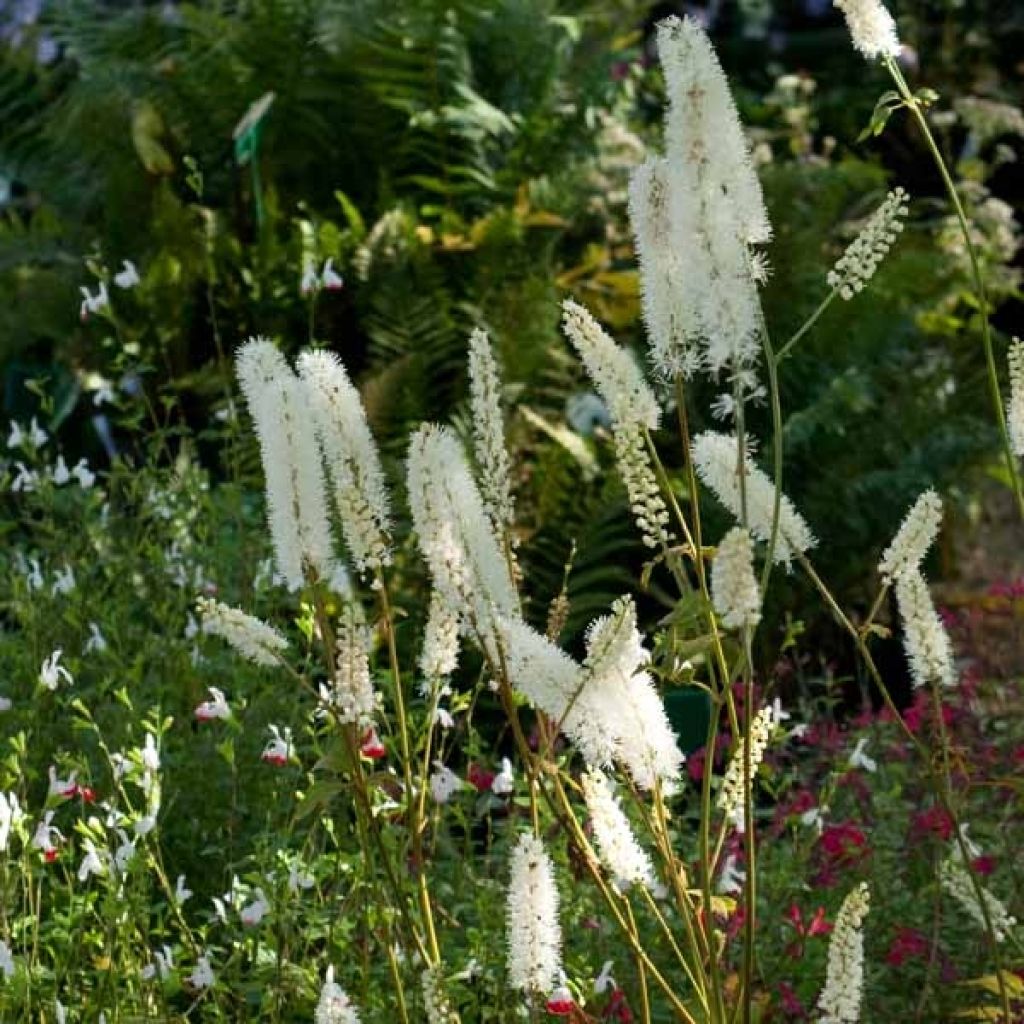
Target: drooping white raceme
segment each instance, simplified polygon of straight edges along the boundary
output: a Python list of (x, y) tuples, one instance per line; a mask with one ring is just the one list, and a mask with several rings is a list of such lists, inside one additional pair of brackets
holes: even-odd
[(650, 889), (655, 885), (654, 867), (649, 857), (639, 844), (614, 792), (607, 777), (599, 771), (590, 770), (582, 776), (581, 783), (600, 859), (619, 889), (624, 890), (635, 883)]
[[(965, 866), (959, 844), (953, 843), (950, 853), (940, 866), (940, 879), (943, 889), (952, 895), (978, 926), (983, 929), (987, 928), (985, 917), (969, 873), (971, 869)], [(980, 890), (992, 927), (993, 935), (997, 943), (1002, 943), (1017, 925), (1016, 919), (1010, 915), (1004, 904), (981, 885)]]
[(356, 606), (350, 603), (344, 607), (337, 626), (335, 655), (336, 669), (334, 684), (330, 692), (330, 703), (339, 722), (346, 724), (355, 724), (365, 729), (371, 725), (379, 702), (378, 696), (373, 687), (369, 659), (371, 639), (370, 629), (361, 621), (356, 612)]
[(901, 47), (894, 20), (889, 12), (880, 0), (834, 0), (834, 5), (843, 12), (851, 35), (854, 47), (867, 58), (887, 57), (894, 58), (899, 56)]
[(855, 1024), (859, 1021), (864, 981), (864, 950), (862, 924), (869, 911), (869, 890), (866, 883), (861, 883), (846, 896), (838, 914), (830, 940), (825, 985), (817, 1004), (820, 1013), (819, 1024)]
[(735, 373), (758, 359), (762, 315), (754, 277), (750, 246), (770, 240), (771, 230), (758, 181), (728, 83), (706, 32), (694, 19), (669, 17), (657, 24), (658, 52), (665, 75), (669, 105), (665, 126), (668, 196), (671, 226), (678, 252), (685, 254), (684, 273), (678, 278), (679, 300), (686, 312), (685, 328), (691, 342), (702, 345), (704, 366), (716, 376), (724, 367)]
[[(704, 484), (708, 486), (737, 519), (742, 519), (742, 506), (738, 472), (738, 451), (735, 437), (707, 430), (693, 441), (692, 456), (697, 473)], [(754, 464), (749, 454), (745, 452), (745, 485), (748, 527), (755, 538), (766, 543), (771, 538), (775, 489), (772, 480)], [(808, 525), (786, 496), (782, 494), (780, 502), (779, 527), (773, 562), (789, 565), (795, 553), (804, 552), (814, 546), (815, 539)]]
[(480, 487), (486, 509), (496, 534), (500, 536), (511, 527), (514, 517), (509, 456), (505, 445), (501, 398), (501, 378), (489, 338), (486, 332), (477, 327), (470, 335), (468, 361), (475, 461), (480, 473)]
[(629, 186), (629, 212), (640, 276), (644, 320), (652, 365), (667, 382), (679, 376), (689, 379), (699, 367), (701, 359), (692, 330), (688, 330), (688, 319), (692, 314), (685, 305), (682, 282), (685, 271), (685, 260), (677, 247), (672, 225), (669, 200), (670, 174), (667, 161), (661, 157), (652, 157), (636, 167), (631, 174)]
[(426, 683), (425, 692), (429, 692), (430, 684), (447, 678), (456, 669), (459, 649), (459, 621), (437, 591), (433, 589), (431, 596), (419, 662), (420, 671)]
[(453, 1007), (445, 989), (443, 965), (438, 964), (424, 969), (421, 975), (421, 988), (427, 1024), (459, 1024), (460, 1017)]
[(671, 539), (667, 527), (669, 515), (651, 463), (651, 458), (640, 430), (636, 428), (618, 427), (612, 431), (618, 472), (625, 486), (630, 507), (644, 544), (651, 549), (667, 545)]
[(656, 429), (660, 415), (657, 400), (635, 359), (608, 336), (587, 309), (570, 299), (566, 299), (563, 304), (562, 328), (576, 350), (597, 390), (605, 402), (616, 426), (627, 428), (638, 426)]
[(559, 901), (553, 865), (540, 839), (528, 833), (521, 836), (511, 855), (511, 868), (506, 910), (508, 951), (507, 966), (510, 986), (525, 992), (546, 994), (558, 980), (561, 963), (561, 934), (558, 919)]
[(714, 606), (726, 628), (738, 630), (756, 627), (761, 617), (761, 596), (753, 565), (753, 545), (748, 531), (742, 527), (733, 527), (719, 544), (712, 566), (712, 592)]
[(269, 624), (238, 609), (206, 597), (199, 597), (196, 607), (201, 620), (203, 632), (223, 638), (242, 656), (253, 663), (265, 666), (279, 665), (281, 656), (288, 648), (288, 642), (284, 636)]
[(907, 569), (897, 580), (895, 590), (898, 608), (904, 627), (904, 646), (910, 666), (914, 687), (920, 687), (932, 681), (948, 687), (954, 685), (956, 678), (951, 640), (932, 602), (927, 583), (918, 569)]
[(888, 193), (886, 200), (868, 220), (864, 227), (826, 276), (828, 286), (839, 293), (842, 299), (848, 301), (861, 291), (873, 276), (904, 227), (903, 219), (909, 212), (907, 192), (898, 187)]
[(334, 575), (335, 567), (327, 509), (323, 466), (312, 419), (309, 415), (306, 390), (275, 346), (266, 339), (254, 338), (239, 348), (236, 358), (236, 371), (258, 436), (265, 478), (269, 525), (278, 571), (291, 591), (303, 587), (307, 567), (315, 570), (319, 578), (328, 579)]
[(879, 563), (879, 572), (886, 583), (891, 583), (908, 571), (918, 570), (929, 549), (936, 539), (942, 518), (942, 502), (935, 490), (929, 489), (922, 493), (908, 512), (903, 522)]
[(1024, 341), (1014, 337), (1008, 352), (1008, 360), (1010, 391), (1006, 411), (1007, 427), (1013, 452), (1019, 457), (1024, 457)]
[(425, 424), (411, 437), (408, 460), (408, 494), (414, 528), (437, 594), (467, 634), (477, 629), (486, 643), (500, 618), (518, 615), (518, 600), (507, 564), (460, 444), (448, 428)]
[(317, 435), (325, 455), (342, 532), (356, 567), (362, 572), (372, 571), (389, 563), (391, 558), (388, 490), (378, 451), (368, 425), (362, 401), (345, 368), (336, 355), (326, 351), (305, 351), (297, 359), (297, 369), (304, 386)]
[[(745, 743), (740, 736), (726, 771), (717, 798), (717, 804), (739, 833), (746, 832), (745, 795), (744, 779), (745, 775)], [(759, 710), (751, 724), (750, 735), (750, 777), (752, 786), (777, 722), (775, 706), (766, 706)]]

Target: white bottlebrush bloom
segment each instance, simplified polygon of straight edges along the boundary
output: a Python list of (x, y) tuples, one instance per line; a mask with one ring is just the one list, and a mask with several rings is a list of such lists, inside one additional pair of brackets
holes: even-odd
[(419, 661), (419, 669), (424, 679), (428, 684), (447, 678), (456, 669), (459, 647), (459, 623), (456, 615), (438, 591), (432, 590)]
[(332, 965), (327, 968), (325, 980), (321, 990), (319, 1000), (314, 1012), (314, 1024), (359, 1024), (359, 1014), (340, 985), (334, 981), (334, 969)]
[(362, 401), (343, 364), (333, 353), (322, 351), (306, 351), (299, 356), (296, 367), (305, 386), (310, 411), (326, 458), (342, 532), (356, 566), (362, 572), (373, 571), (391, 562), (389, 500), (386, 480), (375, 441), (370, 431)]
[(471, 634), (474, 626), (487, 642), (500, 618), (518, 615), (518, 600), (507, 563), (484, 507), (483, 500), (471, 473), (462, 447), (449, 429), (426, 423), (411, 437), (408, 459), (408, 490), (414, 528), (436, 591), (451, 615), (458, 616), (462, 630)]
[(861, 291), (873, 276), (904, 227), (903, 219), (909, 214), (907, 193), (899, 187), (889, 193), (879, 209), (869, 218), (864, 227), (826, 276), (828, 286), (839, 293), (841, 298), (848, 301)]
[(933, 604), (926, 581), (918, 570), (905, 570), (896, 582), (895, 591), (898, 607), (904, 626), (904, 645), (910, 666), (914, 686), (919, 687), (933, 681), (946, 686), (954, 685), (956, 678), (951, 640)]
[(275, 666), (279, 664), (281, 654), (289, 647), (286, 638), (274, 628), (261, 620), (233, 607), (206, 597), (200, 597), (196, 606), (201, 619), (203, 632), (223, 638), (243, 657), (256, 664), (266, 666)]
[(1024, 342), (1017, 338), (1013, 338), (1008, 353), (1008, 360), (1010, 391), (1006, 411), (1007, 426), (1013, 452), (1019, 457), (1024, 457)]
[(480, 487), (486, 509), (496, 532), (499, 536), (511, 527), (514, 517), (513, 501), (511, 494), (511, 469), (504, 436), (501, 396), (501, 378), (490, 340), (486, 332), (476, 328), (470, 335), (468, 363), (469, 372), (474, 454), (480, 474)]
[(851, 35), (854, 47), (867, 58), (887, 57), (894, 58), (899, 56), (901, 48), (895, 22), (881, 0), (834, 0), (834, 5), (843, 12)]
[[(745, 742), (740, 736), (722, 782), (717, 798), (717, 805), (738, 831), (746, 832), (745, 799)], [(751, 724), (750, 735), (750, 777), (752, 787), (777, 721), (774, 710), (770, 705), (758, 711)]]
[(466, 782), (439, 760), (434, 760), (435, 771), (430, 774), (429, 781), (432, 796), (436, 803), (446, 803), (458, 792), (467, 786)]
[(598, 853), (602, 863), (619, 889), (624, 890), (635, 883), (650, 889), (655, 885), (654, 867), (648, 855), (639, 844), (629, 822), (606, 776), (599, 771), (590, 770), (582, 776), (581, 783), (592, 826)]
[(604, 331), (589, 311), (570, 298), (563, 302), (563, 330), (575, 348), (598, 392), (606, 404), (616, 426), (627, 428), (642, 426), (652, 430), (657, 427), (659, 416), (657, 399), (644, 377), (640, 367), (630, 353), (616, 344)]
[(240, 347), (236, 357), (236, 370), (259, 440), (265, 480), (269, 524), (277, 569), (291, 590), (300, 589), (305, 582), (305, 569), (310, 567), (324, 580), (333, 576), (335, 564), (326, 504), (324, 472), (313, 420), (310, 416), (306, 391), (279, 351), (266, 339), (254, 338)]
[(62, 654), (62, 649), (57, 648), (43, 661), (39, 674), (39, 683), (49, 690), (56, 691), (62, 679), (69, 685), (73, 684), (74, 680), (70, 672), (63, 666), (59, 664)]
[(885, 582), (890, 583), (902, 576), (905, 572), (918, 570), (925, 556), (937, 537), (942, 518), (942, 501), (934, 490), (929, 489), (922, 493), (908, 512), (893, 540), (884, 553), (879, 566), (879, 572)]
[(630, 507), (645, 545), (650, 548), (669, 545), (670, 537), (667, 527), (669, 515), (654, 472), (650, 456), (641, 432), (638, 427), (618, 426), (612, 431), (618, 472), (625, 486)]
[(817, 1004), (820, 1013), (819, 1024), (855, 1024), (859, 1021), (864, 981), (864, 950), (862, 924), (869, 910), (869, 890), (866, 883), (861, 883), (844, 898), (829, 943), (826, 982)]
[[(708, 431), (699, 435), (693, 442), (692, 457), (698, 475), (737, 519), (742, 519), (742, 503), (738, 472), (737, 444), (734, 436)], [(747, 525), (755, 538), (766, 543), (771, 537), (775, 491), (773, 481), (753, 463), (749, 453), (745, 453), (745, 482)], [(815, 545), (815, 538), (806, 522), (786, 496), (781, 495), (778, 534), (774, 555), (774, 563), (790, 564), (794, 553), (806, 551)]]
[(122, 260), (122, 270), (114, 275), (114, 282), (116, 286), (124, 290), (128, 290), (140, 284), (141, 279), (134, 263), (129, 260)]
[(7, 794), (0, 792), (0, 853), (6, 852), (9, 844), (11, 832), (18, 829), (21, 824), (26, 818), (21, 808), (16, 794), (12, 792)]
[(454, 1010), (446, 992), (442, 965), (424, 968), (421, 977), (421, 988), (427, 1024), (457, 1024), (460, 1020), (458, 1013)]
[(506, 907), (508, 955), (507, 966), (510, 986), (524, 992), (547, 994), (560, 976), (561, 934), (558, 919), (559, 901), (553, 864), (540, 839), (528, 833), (521, 836), (511, 855), (510, 880)]
[(748, 531), (742, 527), (733, 527), (719, 544), (712, 566), (712, 590), (714, 606), (726, 628), (738, 630), (756, 627), (761, 617), (761, 601), (760, 592), (753, 565), (753, 545)]
[(669, 382), (680, 375), (688, 379), (700, 366), (700, 356), (691, 331), (687, 329), (690, 313), (684, 302), (684, 290), (681, 285), (685, 271), (685, 258), (678, 248), (672, 226), (669, 202), (670, 173), (667, 161), (660, 157), (653, 157), (636, 167), (631, 174), (629, 189), (629, 212), (640, 275), (644, 320), (652, 364), (657, 372)]
[(336, 670), (333, 687), (330, 692), (330, 702), (340, 723), (358, 725), (365, 729), (371, 724), (377, 708), (378, 698), (374, 690), (369, 660), (371, 637), (369, 628), (357, 618), (356, 607), (351, 603), (346, 605), (339, 619), (336, 637)]
[(209, 687), (207, 691), (210, 695), (210, 699), (199, 704), (194, 711), (195, 718), (202, 722), (216, 720), (227, 720), (232, 714), (230, 706), (223, 691), (216, 687)]
[[(940, 866), (940, 880), (943, 888), (952, 895), (975, 923), (981, 928), (986, 928), (985, 916), (969, 874), (970, 868), (965, 866), (959, 844), (954, 843), (950, 853)], [(1016, 919), (1009, 914), (1003, 903), (981, 885), (980, 890), (989, 917), (996, 942), (1002, 943), (1016, 926)]]
[(209, 960), (208, 956), (203, 955), (199, 957), (196, 966), (186, 979), (187, 983), (195, 990), (204, 990), (213, 986), (216, 982), (216, 978)]

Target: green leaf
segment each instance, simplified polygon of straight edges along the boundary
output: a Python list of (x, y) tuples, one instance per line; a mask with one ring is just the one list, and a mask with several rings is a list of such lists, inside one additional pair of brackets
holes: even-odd
[(879, 136), (884, 130), (889, 119), (894, 112), (906, 104), (897, 92), (890, 90), (882, 94), (877, 102), (868, 125), (859, 135), (857, 141), (861, 142), (868, 138)]

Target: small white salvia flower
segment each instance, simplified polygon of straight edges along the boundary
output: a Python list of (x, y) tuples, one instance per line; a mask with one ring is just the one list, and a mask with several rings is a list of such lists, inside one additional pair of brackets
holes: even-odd
[(410, 441), (407, 472), (409, 502), (418, 543), (429, 568), (435, 590), (451, 616), (458, 617), (462, 631), (472, 634), (474, 625), (486, 642), (493, 634), (499, 617), (518, 616), (518, 600), (510, 572), (460, 443), (447, 428), (424, 423)]
[(87, 287), (81, 285), (80, 289), (83, 299), (80, 308), (80, 317), (82, 321), (87, 320), (89, 315), (98, 313), (109, 307), (109, 296), (105, 282), (100, 282), (96, 295), (92, 295)]
[[(740, 737), (723, 779), (717, 798), (717, 805), (740, 833), (746, 830), (744, 777), (745, 771), (745, 741)], [(770, 705), (759, 710), (751, 724), (750, 737), (750, 776), (752, 787), (773, 730), (777, 724), (774, 710)]]
[(841, 298), (848, 301), (862, 290), (875, 273), (904, 226), (903, 220), (909, 212), (907, 192), (899, 187), (889, 193), (880, 208), (870, 217), (862, 230), (847, 248), (826, 277), (828, 286), (838, 292)]
[(932, 602), (927, 583), (920, 571), (911, 569), (903, 572), (896, 582), (895, 591), (898, 607), (904, 626), (904, 645), (910, 666), (914, 686), (919, 687), (933, 681), (948, 687), (954, 685), (956, 678), (951, 640)]
[(201, 722), (215, 720), (227, 720), (232, 714), (230, 706), (223, 691), (216, 687), (209, 687), (207, 691), (210, 695), (210, 699), (199, 704), (194, 711), (195, 718)]
[(447, 803), (455, 793), (466, 787), (466, 783), (453, 771), (438, 760), (434, 760), (435, 771), (428, 777), (432, 796), (436, 803)]
[(478, 328), (470, 334), (468, 359), (474, 454), (480, 474), (481, 491), (487, 511), (495, 531), (499, 536), (511, 526), (514, 518), (509, 457), (505, 444), (501, 400), (501, 378), (490, 340), (486, 332)]
[(55, 485), (59, 487), (68, 483), (71, 479), (71, 475), (63, 455), (58, 453), (53, 470), (53, 481)]
[(587, 309), (570, 299), (563, 302), (563, 330), (575, 348), (617, 426), (627, 427), (642, 426), (652, 429), (656, 428), (659, 420), (659, 409), (656, 397), (644, 378), (641, 369), (631, 354), (616, 344), (604, 331)]
[(297, 364), (298, 373), (304, 384), (316, 430), (326, 458), (342, 532), (359, 572), (373, 571), (391, 562), (388, 490), (377, 447), (369, 428), (361, 399), (340, 359), (328, 351), (306, 351), (300, 355)]
[(72, 567), (66, 563), (63, 569), (54, 570), (54, 581), (51, 588), (53, 595), (60, 595), (65, 596), (73, 591), (76, 586), (76, 580)]
[(844, 900), (837, 917), (829, 945), (826, 982), (817, 1004), (820, 1011), (819, 1024), (855, 1024), (859, 1022), (864, 980), (864, 954), (862, 924), (869, 910), (869, 890), (866, 883), (860, 883)]
[[(742, 519), (742, 504), (737, 468), (737, 444), (734, 436), (708, 431), (699, 435), (693, 442), (692, 456), (696, 470), (700, 478), (737, 519)], [(749, 454), (745, 453), (745, 485), (748, 528), (756, 539), (766, 542), (771, 538), (775, 489), (772, 480), (754, 464)], [(815, 539), (808, 525), (786, 496), (782, 494), (780, 503), (779, 526), (773, 561), (789, 565), (794, 554), (806, 551), (815, 545)]]
[[(970, 868), (964, 864), (959, 844), (953, 843), (949, 856), (940, 865), (940, 880), (943, 888), (951, 894), (979, 927), (986, 928), (985, 916), (979, 901), (969, 874)], [(993, 932), (996, 942), (1002, 943), (1017, 925), (1016, 919), (1009, 914), (1003, 903), (985, 888), (981, 886), (981, 894), (991, 922)]]
[(7, 851), (11, 831), (18, 828), (25, 819), (24, 813), (21, 809), (16, 793), (5, 794), (0, 791), (0, 853)]
[(55, 999), (55, 1013), (57, 1024), (66, 1024), (66, 1009), (59, 999)]
[(205, 633), (222, 637), (239, 653), (248, 660), (258, 665), (273, 666), (279, 664), (279, 654), (288, 649), (288, 641), (277, 630), (260, 620), (240, 610), (209, 598), (198, 598), (196, 607), (202, 621), (202, 628)]
[(327, 258), (323, 267), (320, 282), (322, 287), (326, 290), (339, 290), (344, 287), (344, 282), (342, 277), (333, 267), (333, 258)]
[(9, 698), (4, 696), (0, 696), (0, 713), (9, 711), (13, 706), (13, 701)]
[(712, 566), (712, 585), (713, 603), (726, 628), (738, 630), (756, 627), (761, 617), (761, 603), (760, 592), (753, 565), (753, 544), (748, 531), (742, 527), (733, 527), (719, 544)]
[(319, 1000), (314, 1012), (314, 1024), (359, 1024), (359, 1014), (340, 985), (334, 981), (334, 969), (332, 965), (327, 968), (325, 980), (321, 990)]
[(591, 821), (598, 853), (603, 864), (620, 890), (624, 890), (635, 883), (649, 889), (655, 885), (654, 868), (649, 856), (640, 846), (614, 792), (606, 776), (598, 771), (590, 770), (582, 776), (581, 781), (584, 797)]
[(344, 724), (355, 724), (365, 728), (372, 724), (378, 701), (373, 685), (369, 661), (371, 636), (369, 628), (358, 619), (355, 606), (350, 604), (345, 606), (338, 623), (336, 638), (336, 672), (331, 695), (331, 703), (336, 713), (338, 721)]
[(510, 986), (524, 992), (546, 994), (559, 979), (561, 964), (561, 934), (558, 919), (559, 898), (555, 882), (554, 867), (540, 839), (527, 832), (521, 836), (511, 855), (511, 868), (506, 910), (508, 951), (507, 966)]
[(491, 792), (498, 796), (507, 795), (514, 792), (514, 776), (511, 762), (508, 757), (503, 757), (501, 763), (501, 769), (495, 776), (491, 785)]
[(1024, 342), (1017, 338), (1013, 338), (1008, 353), (1008, 359), (1010, 390), (1006, 411), (1007, 425), (1013, 452), (1019, 457), (1024, 457)]
[(613, 966), (613, 961), (609, 960), (604, 962), (600, 973), (594, 981), (593, 985), (594, 993), (600, 995), (610, 990), (613, 991), (619, 987), (611, 973)]
[(854, 47), (868, 59), (883, 57), (895, 58), (899, 56), (901, 48), (894, 20), (889, 12), (880, 0), (834, 0), (834, 5), (843, 12), (851, 35)]
[(442, 965), (435, 965), (424, 969), (421, 975), (421, 987), (427, 1024), (458, 1024), (460, 1017), (453, 1008), (446, 992)]
[(312, 568), (323, 579), (332, 578), (335, 567), (327, 510), (324, 473), (313, 420), (309, 413), (308, 389), (302, 385), (278, 350), (267, 339), (253, 338), (239, 348), (236, 358), (236, 371), (258, 436), (265, 479), (269, 524), (277, 568), (290, 590), (298, 590), (304, 585), (306, 567)]
[(208, 957), (204, 955), (199, 957), (198, 961), (196, 966), (186, 979), (187, 983), (195, 990), (203, 990), (211, 987), (215, 984), (216, 978), (212, 968)]
[(153, 952), (153, 961), (144, 968), (141, 973), (143, 979), (148, 980), (158, 976), (160, 980), (166, 980), (174, 966), (172, 949), (166, 943), (161, 949)]
[(456, 669), (459, 649), (459, 624), (457, 616), (435, 588), (432, 591), (419, 661), (419, 669), (428, 685), (425, 689), (429, 693), (429, 684), (447, 678)]
[(850, 767), (861, 768), (869, 773), (874, 773), (877, 769), (877, 762), (865, 753), (868, 742), (867, 738), (862, 738), (857, 741), (854, 749), (849, 756), (848, 763)]
[(96, 622), (90, 621), (88, 624), (89, 635), (83, 648), (83, 654), (97, 653), (101, 653), (107, 649), (108, 645), (106, 640), (100, 628)]
[(737, 866), (737, 857), (733, 854), (729, 854), (724, 861), (716, 887), (717, 892), (722, 895), (734, 895), (742, 891), (746, 881), (746, 872)]
[(253, 893), (253, 899), (247, 904), (242, 907), (239, 913), (242, 924), (248, 927), (254, 927), (259, 924), (270, 910), (270, 906), (262, 889), (258, 888)]
[(918, 570), (929, 549), (936, 539), (942, 519), (942, 501), (934, 490), (929, 489), (922, 493), (908, 512), (902, 524), (879, 564), (879, 572), (885, 582), (890, 583), (908, 571)]
[(71, 470), (71, 474), (77, 481), (83, 490), (87, 490), (91, 488), (95, 482), (96, 474), (89, 470), (87, 461), (83, 456)]
[(114, 284), (125, 291), (138, 285), (141, 280), (136, 267), (132, 261), (128, 260), (123, 260), (122, 265), (122, 270), (114, 275)]
[(85, 853), (77, 873), (78, 881), (83, 882), (93, 875), (100, 876), (105, 875), (106, 869), (105, 862), (101, 857), (94, 844), (90, 839), (86, 839), (84, 843)]
[(6, 979), (10, 979), (15, 974), (15, 966), (11, 949), (4, 940), (0, 940), (0, 972), (4, 975)]
[(268, 729), (271, 734), (271, 738), (266, 745), (261, 755), (262, 760), (276, 766), (282, 766), (287, 764), (293, 752), (292, 739), (292, 732), (289, 726), (282, 730), (274, 724), (269, 724)]
[(39, 681), (47, 690), (56, 691), (62, 678), (69, 685), (73, 684), (74, 680), (70, 672), (63, 666), (59, 664), (63, 649), (57, 648), (43, 661), (39, 675)]
[(184, 904), (193, 894), (191, 890), (186, 887), (186, 880), (184, 875), (177, 876), (175, 891), (175, 901), (179, 906)]

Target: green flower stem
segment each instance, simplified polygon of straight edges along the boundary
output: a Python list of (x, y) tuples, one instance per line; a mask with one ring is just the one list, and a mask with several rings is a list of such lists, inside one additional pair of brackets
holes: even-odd
[(811, 329), (827, 309), (838, 294), (838, 290), (832, 290), (804, 323), (776, 354), (774, 358), (774, 364), (776, 368), (796, 345)]

